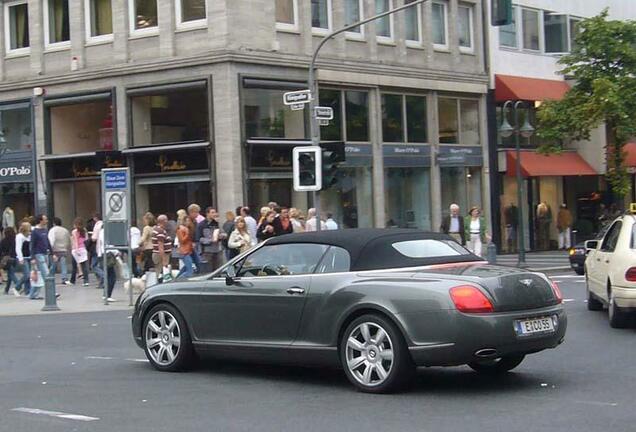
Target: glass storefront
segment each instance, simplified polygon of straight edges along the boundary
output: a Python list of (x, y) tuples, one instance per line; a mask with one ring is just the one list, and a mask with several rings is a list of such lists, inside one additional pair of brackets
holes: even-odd
[(51, 106), (48, 111), (50, 120), (50, 154), (60, 155), (98, 151), (106, 151), (114, 149), (113, 121), (112, 102), (109, 96), (107, 99), (73, 104), (64, 104), (57, 106)]
[(0, 184), (0, 214), (8, 207), (12, 209), (14, 214), (16, 225), (18, 225), (20, 220), (35, 214), (34, 205), (34, 193), (33, 184), (29, 182), (30, 183), (22, 183)]
[(460, 206), (460, 211), (462, 215), (466, 215), (471, 207), (476, 206), (483, 210), (482, 203), (482, 183), (481, 181), (482, 171), (481, 167), (440, 167), (441, 184), (442, 206), (442, 214), (447, 216), (451, 204), (455, 203)]
[[(283, 104), (283, 94), (291, 90), (272, 88), (245, 88), (243, 92), (243, 105), (245, 124), (245, 136), (251, 138), (303, 139), (306, 135), (305, 121), (307, 110), (292, 110)], [(299, 85), (298, 89), (302, 89), (303, 85)]]
[(98, 178), (69, 181), (64, 181), (52, 183), (53, 214), (61, 219), (64, 226), (70, 229), (73, 225), (74, 219), (78, 217), (85, 221), (91, 219), (96, 212), (101, 212), (101, 200), (100, 181)]
[(210, 199), (210, 186), (209, 181), (196, 181), (196, 178), (189, 178), (187, 176), (181, 178), (147, 179), (137, 181), (135, 191), (135, 199), (137, 223), (141, 223), (143, 214), (149, 211), (156, 215), (163, 214), (168, 215), (170, 219), (175, 220), (177, 210), (182, 209), (187, 209), (188, 204), (195, 203), (200, 205), (203, 209), (211, 204)]
[(364, 228), (373, 226), (373, 205), (372, 182), (372, 167), (340, 167), (336, 175), (338, 181), (334, 186), (321, 192), (320, 197), (323, 216), (330, 212), (340, 228)]
[(386, 168), (384, 176), (386, 227), (413, 228), (431, 230), (430, 168), (422, 167), (404, 167), (402, 168)]

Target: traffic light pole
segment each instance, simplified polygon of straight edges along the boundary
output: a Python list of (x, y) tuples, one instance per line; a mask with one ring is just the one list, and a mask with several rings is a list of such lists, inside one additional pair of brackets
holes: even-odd
[[(349, 31), (368, 23), (386, 17), (395, 13), (424, 3), (429, 0), (416, 0), (412, 2), (347, 26), (326, 35), (315, 48), (310, 65), (309, 70), (308, 86), (311, 92), (311, 96), (309, 104), (310, 114), (310, 133), (312, 145), (316, 146), (320, 146), (320, 130), (315, 113), (315, 109), (318, 105), (318, 86), (316, 78), (315, 64), (320, 51), (325, 44), (339, 34)], [(317, 231), (321, 231), (320, 206), (320, 191), (313, 192), (314, 207), (316, 211)]]

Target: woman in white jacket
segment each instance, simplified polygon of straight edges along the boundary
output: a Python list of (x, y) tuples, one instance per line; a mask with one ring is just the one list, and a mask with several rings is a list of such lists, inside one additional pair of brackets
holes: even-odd
[[(15, 289), (19, 292), (22, 288), (25, 296), (30, 294), (31, 290), (30, 277), (31, 270), (30, 263), (31, 259), (30, 248), (31, 225), (27, 222), (24, 222), (20, 225), (19, 232), (16, 236), (15, 246), (16, 248), (16, 257), (18, 264), (23, 266), (23, 275)], [(37, 295), (32, 298), (37, 299)]]
[(232, 232), (229, 238), (228, 242), (228, 246), (230, 249), (238, 251), (238, 254), (245, 252), (251, 248), (251, 238), (244, 218), (241, 216), (236, 219), (235, 228)]

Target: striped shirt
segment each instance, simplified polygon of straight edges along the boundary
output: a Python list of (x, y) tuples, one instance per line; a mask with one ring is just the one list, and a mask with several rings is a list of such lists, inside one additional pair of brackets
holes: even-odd
[(153, 227), (152, 238), (153, 253), (160, 253), (159, 246), (160, 243), (163, 243), (163, 249), (165, 254), (170, 254), (172, 251), (172, 240), (164, 228), (159, 225), (156, 225)]

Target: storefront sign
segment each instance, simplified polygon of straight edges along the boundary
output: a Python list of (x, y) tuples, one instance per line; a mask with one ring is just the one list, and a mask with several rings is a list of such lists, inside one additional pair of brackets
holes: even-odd
[(440, 166), (479, 166), (483, 165), (483, 161), (482, 148), (479, 146), (440, 146), (437, 157), (437, 161)]
[(0, 158), (0, 183), (6, 183), (29, 182), (34, 181), (32, 161), (28, 160), (29, 161), (11, 160), (5, 161), (4, 158)]
[[(53, 180), (61, 179), (99, 177), (100, 171), (105, 168), (120, 168), (126, 165), (123, 156), (104, 155), (98, 152), (95, 157), (77, 158), (72, 158), (61, 160), (57, 160), (48, 162), (51, 175)], [(119, 152), (112, 152), (114, 154)]]
[(145, 174), (172, 173), (208, 170), (208, 155), (206, 150), (188, 150), (168, 152), (163, 152), (152, 154), (139, 154), (135, 156), (135, 174)]
[(431, 160), (430, 155), (431, 153), (430, 146), (426, 145), (420, 146), (396, 145), (383, 145), (384, 165), (388, 167), (431, 167)]

